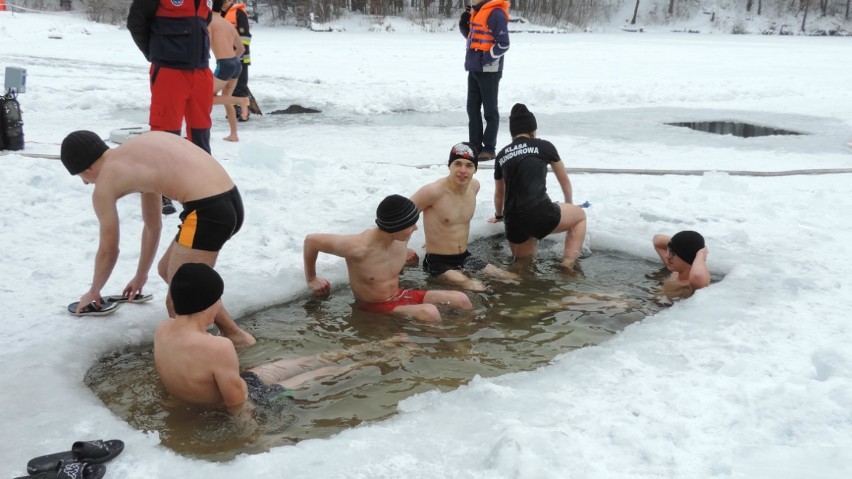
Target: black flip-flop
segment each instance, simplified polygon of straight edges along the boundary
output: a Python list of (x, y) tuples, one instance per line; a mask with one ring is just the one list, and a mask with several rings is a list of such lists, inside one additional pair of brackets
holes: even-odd
[(129, 302), (138, 303), (150, 301), (153, 297), (153, 294), (147, 293), (149, 294), (138, 293), (130, 300), (127, 296), (121, 295), (113, 295), (103, 298), (105, 302), (114, 303), (122, 303)]
[(84, 307), (79, 314), (76, 312), (79, 302), (74, 302), (68, 305), (68, 312), (77, 316), (102, 316), (110, 314), (116, 311), (120, 307), (121, 303), (113, 302), (107, 302), (102, 300), (100, 308), (93, 302)]
[(84, 463), (69, 463), (60, 465), (56, 470), (36, 473), (32, 475), (19, 477), (15, 479), (102, 479), (106, 472), (106, 466), (98, 464), (91, 465)]
[[(114, 458), (124, 450), (124, 443), (120, 440), (94, 440), (92, 441), (80, 441), (73, 443), (71, 450), (45, 455), (31, 459), (26, 466), (29, 474), (57, 471), (63, 466), (76, 463), (95, 464), (101, 464)], [(88, 478), (97, 477), (85, 474), (81, 477)]]

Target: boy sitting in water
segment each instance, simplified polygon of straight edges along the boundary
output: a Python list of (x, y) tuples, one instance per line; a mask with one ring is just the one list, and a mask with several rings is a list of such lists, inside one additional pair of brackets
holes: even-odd
[(653, 238), (653, 245), (656, 251), (666, 266), (673, 275), (663, 283), (663, 293), (670, 298), (691, 296), (695, 291), (710, 285), (710, 276), (706, 262), (708, 251), (703, 236), (695, 231), (681, 231), (672, 236), (657, 233)]
[(287, 389), (299, 389), (320, 378), (345, 374), (368, 363), (363, 361), (341, 366), (333, 363), (366, 350), (402, 342), (405, 337), (400, 335), (372, 345), (362, 345), (346, 350), (296, 358), (284, 359), (261, 365), (240, 373), (238, 357), (233, 343), (225, 337), (214, 336), (206, 332), (218, 310), (222, 308), (221, 297), (224, 287), (221, 277), (210, 266), (200, 263), (188, 263), (181, 266), (174, 275), (170, 287), (176, 317), (168, 319), (157, 328), (154, 340), (154, 359), (157, 372), (169, 393), (189, 403), (213, 407), (225, 406), (231, 414), (238, 415), (251, 412), (255, 406), (275, 401), (288, 394)]
[(481, 184), (473, 177), (478, 168), (478, 159), (476, 150), (468, 143), (457, 143), (450, 151), (448, 163), (449, 174), (420, 188), (410, 199), (423, 214), (425, 233), (425, 255), (423, 267), (426, 272), (451, 284), (473, 291), (486, 291), (486, 285), (480, 281), (469, 277), (469, 273), (478, 273), (505, 281), (519, 280), (519, 275), (505, 271), (474, 256), (468, 250), (468, 244), (471, 221), (476, 207), (476, 197)]
[(419, 212), (413, 201), (399, 195), (390, 195), (382, 201), (377, 209), (376, 227), (351, 235), (323, 234), (308, 234), (304, 241), (304, 266), (306, 283), (316, 296), (330, 294), (331, 286), (327, 279), (317, 276), (316, 263), (320, 252), (345, 258), (351, 288), (359, 309), (366, 312), (404, 316), (410, 316), (423, 321), (438, 321), (442, 319), (436, 304), (442, 304), (461, 309), (472, 309), (472, 302), (462, 291), (421, 290), (405, 289), (399, 287), (399, 275), (403, 268), (410, 260), (407, 244), (417, 227)]

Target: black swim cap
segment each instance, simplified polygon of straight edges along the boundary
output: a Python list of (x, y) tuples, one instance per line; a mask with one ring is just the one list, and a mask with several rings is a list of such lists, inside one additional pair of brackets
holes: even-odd
[(705, 241), (702, 235), (694, 231), (687, 231), (677, 232), (669, 242), (668, 247), (671, 251), (690, 265), (692, 264), (698, 251), (705, 246)]
[(376, 223), (381, 230), (388, 233), (393, 233), (401, 231), (417, 223), (419, 217), (419, 213), (414, 203), (410, 200), (400, 195), (395, 194), (387, 197), (381, 202), (377, 209), (376, 215), (377, 215)]
[(462, 142), (453, 146), (449, 155), (448, 166), (449, 166), (457, 159), (461, 158), (466, 159), (472, 162), (478, 171), (478, 156), (477, 148), (473, 146), (471, 142)]
[(109, 148), (106, 144), (98, 135), (93, 132), (85, 130), (79, 130), (73, 132), (66, 136), (61, 145), (61, 150), (60, 157), (61, 161), (71, 175), (76, 175), (86, 170), (100, 158)]
[(169, 289), (175, 312), (180, 315), (188, 315), (202, 311), (210, 307), (221, 298), (224, 288), (223, 280), (215, 270), (206, 264), (198, 263), (187, 263), (180, 266), (172, 278)]

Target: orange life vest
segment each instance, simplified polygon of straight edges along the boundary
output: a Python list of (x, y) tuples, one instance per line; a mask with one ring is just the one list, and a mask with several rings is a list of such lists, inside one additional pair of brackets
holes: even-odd
[(231, 7), (228, 10), (225, 14), (224, 18), (229, 21), (232, 25), (237, 26), (237, 20), (236, 16), (237, 14), (237, 10), (241, 10), (246, 14), (246, 6), (241, 3), (232, 3)]
[(470, 21), (470, 28), (468, 36), (468, 40), (469, 48), (484, 51), (490, 51), (495, 42), (493, 35), (488, 27), (487, 22), (489, 15), (496, 9), (502, 10), (505, 14), (508, 22), (509, 18), (509, 14), (508, 10), (510, 3), (504, 0), (491, 0), (480, 8), (479, 10), (472, 13)]

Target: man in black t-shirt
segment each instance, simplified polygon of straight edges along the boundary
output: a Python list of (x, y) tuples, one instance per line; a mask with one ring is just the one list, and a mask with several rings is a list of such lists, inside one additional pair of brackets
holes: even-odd
[[(582, 209), (572, 204), (572, 188), (564, 165), (555, 147), (548, 141), (536, 138), (537, 123), (534, 115), (522, 104), (515, 104), (512, 109), (510, 117), (510, 131), (514, 141), (501, 150), (497, 156), (494, 172), (495, 184), (495, 216), (490, 222), (504, 221), (506, 236), (513, 254), (517, 259), (534, 256), (537, 241), (551, 234), (567, 232), (565, 242), (562, 266), (571, 270), (580, 253), (586, 232), (586, 216)], [(552, 202), (546, 191), (547, 164), (550, 164), (564, 195), (564, 203)]]

